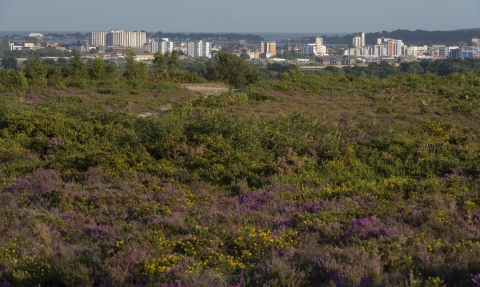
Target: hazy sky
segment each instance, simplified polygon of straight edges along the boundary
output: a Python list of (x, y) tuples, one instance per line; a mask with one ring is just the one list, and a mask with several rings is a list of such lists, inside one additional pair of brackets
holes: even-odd
[(144, 0), (140, 1), (124, 0), (109, 1), (105, 0), (0, 0), (0, 31), (107, 31), (113, 29), (177, 32), (354, 32), (362, 31), (373, 32), (385, 30), (389, 31), (398, 29), (449, 30), (468, 28), (480, 28), (480, 0), (471, 0), (440, 1), (436, 0), (403, 0), (399, 1), (381, 0), (279, 0), (275, 1), (249, 0), (236, 1), (220, 0)]

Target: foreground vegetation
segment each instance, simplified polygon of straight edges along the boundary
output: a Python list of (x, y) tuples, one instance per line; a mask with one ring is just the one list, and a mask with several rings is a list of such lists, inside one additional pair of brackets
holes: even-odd
[[(131, 64), (122, 78), (103, 68), (98, 80), (93, 68), (71, 67), (62, 71), (87, 72), (73, 76), (44, 77), (49, 88), (36, 80), (35, 74), (10, 71), (0, 99), (0, 277), (13, 286), (228, 286), (477, 286), (480, 280), (479, 133), (480, 77), (473, 73), (444, 76), (400, 74), (381, 79), (374, 77), (352, 77), (342, 72), (317, 74), (292, 70), (277, 80), (263, 81), (258, 77), (254, 86), (242, 78), (243, 90), (209, 97), (200, 96), (181, 88), (172, 60), (158, 58), (155, 73), (145, 72), (144, 67)], [(168, 104), (174, 107), (160, 116), (138, 117), (139, 113), (158, 109)], [(219, 63), (212, 69), (228, 83), (227, 70)], [(251, 66), (241, 70), (251, 72)], [(50, 83), (60, 83), (52, 89)]]

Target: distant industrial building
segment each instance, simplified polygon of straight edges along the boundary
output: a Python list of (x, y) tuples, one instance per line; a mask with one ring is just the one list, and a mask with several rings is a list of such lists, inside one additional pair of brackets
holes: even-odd
[(451, 49), (449, 54), (451, 58), (479, 58), (479, 49), (476, 47), (461, 47), (457, 49)]
[(206, 42), (199, 40), (201, 41), (188, 42), (187, 45), (187, 56), (196, 58), (197, 57), (205, 57), (210, 58), (210, 42)]

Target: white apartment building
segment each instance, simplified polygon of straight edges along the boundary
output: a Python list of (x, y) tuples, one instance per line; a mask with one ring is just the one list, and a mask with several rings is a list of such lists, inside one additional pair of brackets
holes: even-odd
[(88, 34), (89, 44), (96, 47), (101, 46), (109, 46), (132, 47), (142, 47), (146, 42), (146, 32), (126, 32), (123, 30), (112, 30), (108, 32), (92, 32)]
[(318, 36), (311, 38), (311, 41), (309, 42), (316, 44), (317, 46), (318, 47), (323, 46), (323, 38), (322, 38)]
[(107, 33), (107, 40), (106, 42), (107, 46), (112, 46), (133, 47), (142, 47), (146, 42), (146, 32), (126, 32), (123, 30), (113, 30)]
[(404, 44), (402, 40), (395, 40), (393, 46), (393, 55), (390, 55), (394, 57), (399, 57), (403, 54)]
[(174, 48), (174, 43), (168, 40), (170, 39), (166, 38), (162, 38), (160, 41), (156, 42), (157, 41), (152, 41), (151, 44), (151, 53), (155, 53), (159, 52), (163, 54), (172, 52)]
[(188, 42), (187, 45), (187, 56), (192, 57), (205, 57), (210, 58), (210, 49), (211, 47), (210, 42), (196, 41), (194, 42)]
[(326, 55), (326, 46), (323, 46), (323, 38), (316, 36), (318, 37), (312, 37), (309, 44), (304, 44), (300, 46), (300, 54), (305, 55), (311, 55), (322, 56)]
[(300, 47), (300, 54), (303, 55), (317, 55), (319, 54), (317, 50), (317, 44), (311, 43), (307, 44), (302, 44)]
[(445, 58), (449, 56), (450, 48), (444, 45), (433, 45), (431, 49), (431, 53), (433, 57)]
[(102, 46), (106, 46), (106, 38), (107, 32), (90, 32), (92, 33), (88, 33), (88, 41), (90, 46), (97, 47)]
[(384, 46), (384, 45), (378, 44), (380, 45), (374, 45), (373, 50), (373, 54), (374, 58), (378, 58), (387, 57), (387, 47)]
[(363, 32), (358, 35), (354, 35), (353, 39), (352, 37), (351, 47), (364, 47), (365, 45), (365, 32), (364, 34)]
[(418, 56), (418, 47), (414, 46), (404, 46), (403, 49), (403, 55), (416, 56), (414, 57)]

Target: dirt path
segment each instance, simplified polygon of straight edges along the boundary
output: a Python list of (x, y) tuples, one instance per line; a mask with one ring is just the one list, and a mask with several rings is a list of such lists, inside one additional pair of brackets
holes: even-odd
[(163, 114), (167, 111), (171, 109), (172, 107), (171, 105), (167, 105), (167, 106), (161, 108), (150, 112), (143, 113), (138, 115), (138, 117), (147, 118), (145, 117), (155, 116), (159, 116)]

